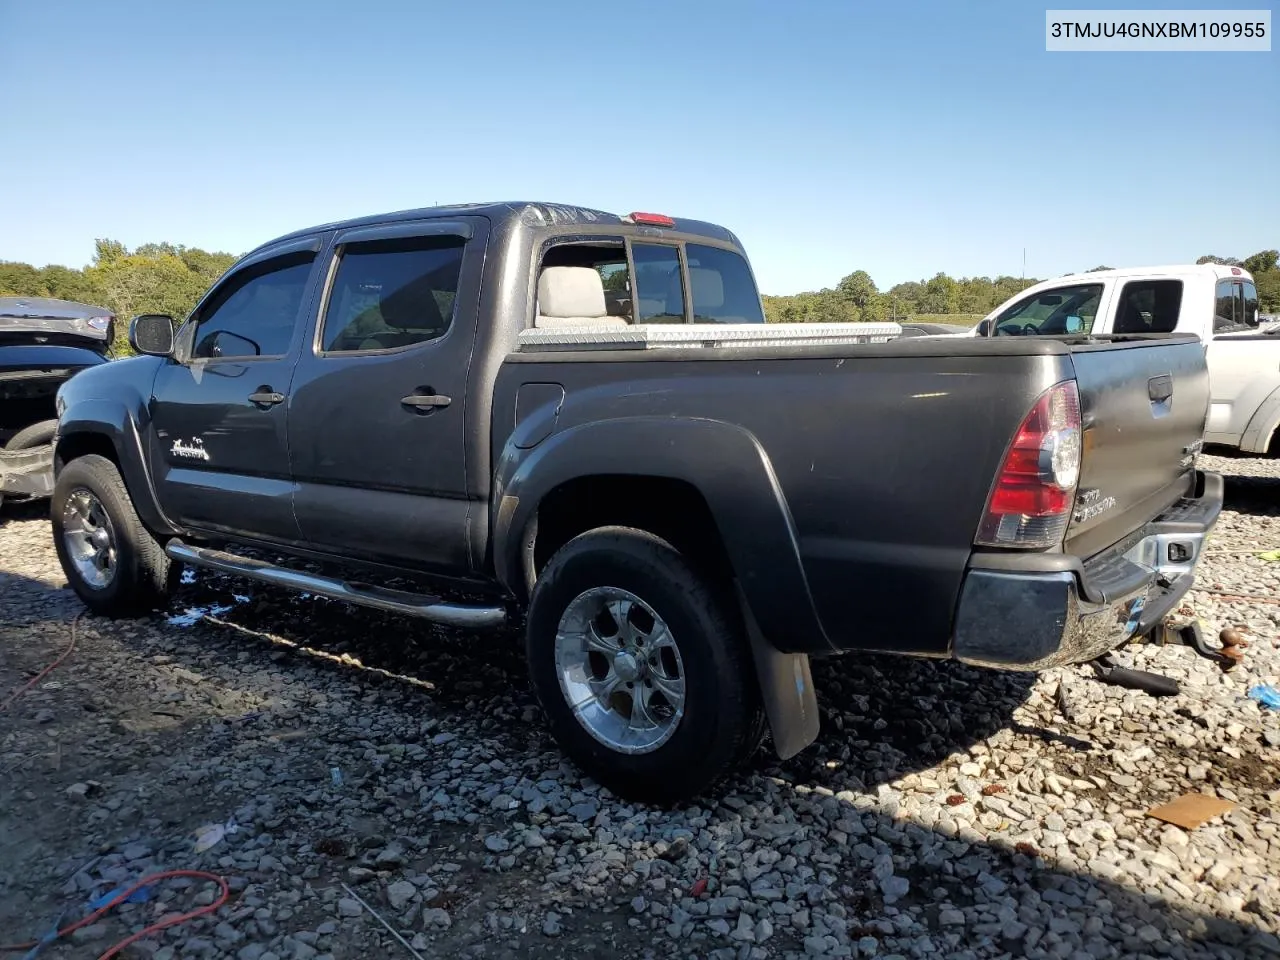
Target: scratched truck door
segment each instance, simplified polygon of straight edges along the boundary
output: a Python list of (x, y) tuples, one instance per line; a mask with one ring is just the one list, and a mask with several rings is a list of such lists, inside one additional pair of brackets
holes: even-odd
[(300, 540), (293, 512), (293, 489), (286, 436), (290, 389), (307, 311), (312, 298), (318, 241), (301, 241), (267, 251), (240, 266), (205, 297), (179, 339), (178, 356), (160, 369), (153, 387), (150, 455), (162, 507), (171, 519), (186, 527), (285, 542)]

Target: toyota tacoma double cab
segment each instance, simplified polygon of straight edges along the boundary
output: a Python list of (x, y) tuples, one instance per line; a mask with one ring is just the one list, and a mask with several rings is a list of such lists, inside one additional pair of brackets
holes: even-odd
[(734, 233), (701, 221), (537, 203), (506, 203), (422, 209), (329, 224), (279, 237), (245, 256), (205, 295), (178, 330), (167, 316), (135, 317), (130, 339), (139, 356), (83, 372), (60, 389), (52, 522), (56, 548), (70, 585), (93, 612), (120, 617), (162, 607), (186, 564), (467, 629), (522, 625), (532, 686), (561, 748), (597, 781), (628, 799), (672, 803), (707, 790), (752, 754), (768, 731), (780, 757), (800, 752), (819, 732), (811, 657), (876, 653), (953, 659), (994, 669), (1031, 670), (1092, 659), (1155, 627), (1191, 585), (1204, 538), (1221, 509), (1222, 479), (1194, 465), (1209, 401), (1204, 349), (1194, 337), (1155, 334), (1026, 338), (900, 338), (896, 324), (765, 324), (754, 274)]

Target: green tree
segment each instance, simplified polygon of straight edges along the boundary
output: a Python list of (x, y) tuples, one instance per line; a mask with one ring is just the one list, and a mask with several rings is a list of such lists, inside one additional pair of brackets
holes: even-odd
[(944, 273), (940, 272), (924, 284), (924, 292), (919, 304), (920, 312), (932, 314), (946, 314), (959, 312), (958, 286), (955, 280)]
[(1111, 270), (1115, 269), (1114, 267), (1103, 265), (1092, 268), (1085, 272), (1098, 272)]
[(1206, 255), (1196, 259), (1196, 264), (1200, 265), (1208, 263), (1212, 263), (1229, 266), (1242, 266), (1241, 261), (1235, 258), (1227, 257), (1226, 258), (1213, 255)]
[(1243, 264), (1244, 269), (1248, 270), (1256, 278), (1258, 274), (1277, 269), (1277, 263), (1280, 258), (1280, 251), (1272, 249), (1258, 252), (1244, 259)]
[(1271, 314), (1280, 313), (1280, 269), (1272, 268), (1254, 274), (1255, 282), (1258, 291), (1260, 311), (1264, 313)]
[(841, 297), (849, 303), (861, 309), (865, 308), (878, 293), (876, 285), (868, 273), (863, 270), (858, 270), (841, 279), (836, 288)]

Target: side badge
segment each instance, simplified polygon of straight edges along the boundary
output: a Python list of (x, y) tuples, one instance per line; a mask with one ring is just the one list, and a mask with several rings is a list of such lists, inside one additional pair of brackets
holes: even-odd
[(204, 447), (202, 438), (194, 438), (188, 443), (176, 438), (171, 445), (170, 452), (173, 456), (181, 458), (209, 461), (210, 457)]

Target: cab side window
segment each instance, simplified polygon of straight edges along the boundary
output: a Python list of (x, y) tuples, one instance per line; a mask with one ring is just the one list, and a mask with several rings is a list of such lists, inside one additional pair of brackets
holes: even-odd
[(303, 301), (315, 257), (315, 253), (307, 251), (271, 259), (245, 268), (228, 279), (201, 308), (195, 320), (192, 355), (193, 359), (245, 359), (261, 357), (280, 357), (287, 354), (302, 312)]

